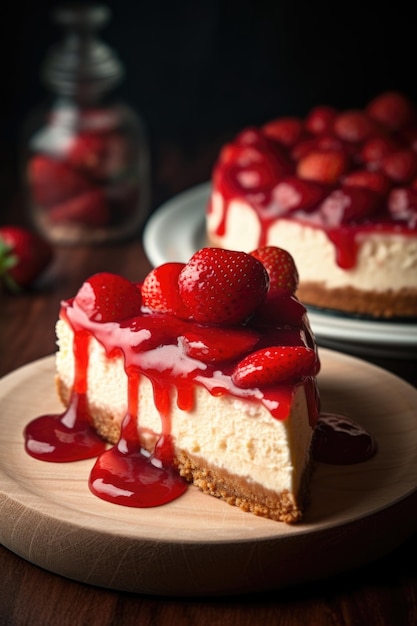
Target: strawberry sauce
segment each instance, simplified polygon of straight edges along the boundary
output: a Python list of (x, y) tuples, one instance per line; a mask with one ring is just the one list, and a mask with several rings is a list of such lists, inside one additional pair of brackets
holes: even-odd
[(322, 413), (316, 425), (313, 443), (313, 453), (315, 460), (330, 464), (345, 465), (357, 463), (365, 461), (373, 456), (376, 452), (377, 447), (376, 442), (372, 436), (361, 426), (352, 420), (344, 416), (330, 413)]
[(86, 399), (89, 336), (82, 330), (75, 335), (73, 348), (76, 364), (73, 391), (67, 408), (64, 413), (56, 415), (46, 415), (39, 417), (27, 425), (25, 431), (25, 443), (27, 452), (32, 456), (42, 460), (56, 462), (64, 462), (73, 461), (95, 457), (105, 450), (105, 443), (96, 433), (92, 426)]

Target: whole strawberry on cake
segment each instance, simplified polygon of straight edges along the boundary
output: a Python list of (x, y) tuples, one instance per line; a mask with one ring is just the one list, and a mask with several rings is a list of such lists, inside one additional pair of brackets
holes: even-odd
[[(304, 307), (295, 295), (299, 275), (289, 254), (277, 248), (259, 249), (252, 254), (207, 247), (195, 253), (187, 263), (167, 263), (153, 269), (139, 286), (115, 274), (99, 273), (87, 279), (74, 298), (62, 303), (57, 329), (56, 379), (59, 396), (67, 408), (63, 416), (43, 416), (26, 426), (26, 451), (37, 458), (49, 461), (66, 461), (98, 456), (90, 477), (90, 490), (99, 497), (130, 506), (154, 506), (175, 499), (192, 483), (204, 492), (255, 514), (291, 524), (301, 520), (309, 492), (312, 436), (320, 413), (316, 381), (320, 363)], [(106, 442), (115, 444), (105, 451)]]
[(252, 127), (242, 130), (233, 141), (223, 147), (213, 171), (211, 196), (206, 215), (207, 238), (210, 245), (249, 252), (260, 246), (279, 246), (288, 250), (296, 262), (300, 278), (298, 296), (305, 304), (346, 313), (370, 316), (376, 318), (417, 318), (417, 108), (404, 94), (387, 92), (376, 97), (362, 109), (337, 110), (329, 106), (316, 106), (303, 118), (279, 117), (258, 128)]

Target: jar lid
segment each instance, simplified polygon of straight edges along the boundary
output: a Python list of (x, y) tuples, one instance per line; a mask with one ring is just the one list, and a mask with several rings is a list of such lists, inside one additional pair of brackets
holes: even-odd
[(47, 84), (62, 95), (87, 98), (95, 96), (112, 88), (121, 80), (124, 70), (122, 65), (114, 51), (97, 37), (97, 31), (105, 25), (110, 19), (110, 8), (97, 4), (88, 5), (72, 4), (67, 4), (59, 7), (53, 11), (52, 16), (55, 23), (65, 30), (63, 39), (51, 48), (46, 58), (42, 71), (43, 78)]

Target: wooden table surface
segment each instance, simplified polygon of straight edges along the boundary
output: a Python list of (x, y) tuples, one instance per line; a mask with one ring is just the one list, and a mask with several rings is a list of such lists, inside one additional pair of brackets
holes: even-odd
[[(27, 562), (0, 545), (0, 626), (98, 625), (102, 626), (139, 624), (143, 626), (188, 624), (194, 626), (236, 625), (335, 626), (385, 625), (396, 626), (417, 624), (417, 533), (390, 554), (357, 570), (344, 573), (329, 580), (253, 596), (214, 598), (169, 598), (145, 596), (91, 587), (53, 574)], [(57, 248), (55, 261), (44, 287), (37, 292), (18, 296), (0, 294), (0, 377), (25, 364), (55, 352), (54, 326), (61, 300), (74, 294), (84, 279), (96, 271), (115, 271), (139, 282), (151, 268), (138, 237), (129, 242), (107, 247)], [(153, 208), (179, 191), (208, 179), (210, 168), (217, 146), (215, 142), (188, 156), (171, 144), (158, 149), (153, 178)], [(417, 362), (413, 360), (377, 359), (367, 359), (392, 372), (417, 387)], [(18, 213), (19, 202), (11, 192), (7, 205), (1, 208), (0, 223), (25, 221), (24, 213)]]

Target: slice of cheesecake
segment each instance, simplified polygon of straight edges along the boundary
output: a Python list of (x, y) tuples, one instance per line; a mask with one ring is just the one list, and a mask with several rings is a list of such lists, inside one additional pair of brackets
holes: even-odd
[[(137, 456), (165, 474), (153, 479), (158, 486), (151, 493), (161, 492), (166, 473), (179, 475), (183, 485), (192, 483), (204, 492), (257, 515), (288, 523), (300, 521), (307, 502), (312, 464), (310, 452), (314, 427), (319, 413), (316, 375), (319, 369), (319, 359), (304, 307), (295, 296), (297, 276), (291, 257), (280, 249), (259, 250), (251, 254), (206, 248), (197, 252), (187, 264), (168, 263), (152, 270), (140, 286), (112, 274), (97, 274), (87, 280), (73, 299), (63, 302), (57, 327), (56, 381), (59, 395), (69, 411), (82, 396), (94, 430), (114, 447), (99, 457), (90, 479), (91, 491), (102, 498), (129, 505), (130, 491), (134, 492), (143, 475), (137, 469), (137, 480), (126, 476)], [(171, 498), (155, 499), (132, 505), (151, 506)], [(118, 462), (132, 459), (120, 469)]]

